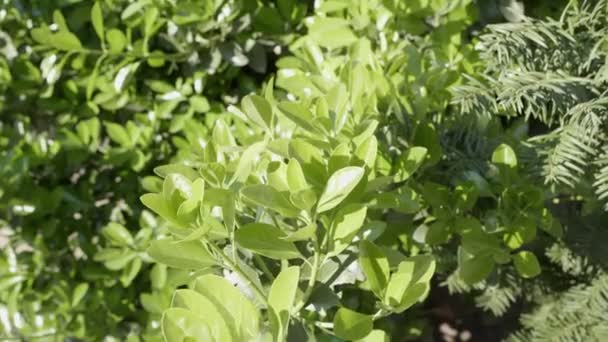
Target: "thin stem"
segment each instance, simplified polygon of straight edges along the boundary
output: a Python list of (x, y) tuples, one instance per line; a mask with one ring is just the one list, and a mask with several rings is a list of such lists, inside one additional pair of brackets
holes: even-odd
[(313, 263), (309, 280), (307, 287), (301, 301), (295, 308), (295, 312), (299, 312), (304, 306), (307, 302), (311, 295), (315, 284), (317, 279), (320, 263), (321, 256), (320, 253), (318, 243), (315, 238), (314, 244), (315, 242), (315, 250), (313, 258)]
[(390, 315), (391, 313), (392, 312), (383, 309), (379, 309), (372, 317), (372, 320), (375, 321), (379, 319), (383, 318)]
[(333, 328), (333, 323), (329, 322), (320, 322), (318, 321), (313, 324), (317, 327), (317, 328), (329, 335), (333, 336), (334, 335)]
[(255, 254), (253, 258), (256, 263), (267, 277), (270, 279), (268, 280), (274, 281), (275, 277), (274, 276), (264, 261), (259, 255)]
[(208, 242), (208, 244), (213, 251), (220, 255), (229, 268), (238, 274), (240, 278), (246, 281), (251, 287), (262, 302), (268, 305), (265, 293), (256, 285), (238, 265), (238, 264), (229, 257), (217, 246), (214, 243)]
[(274, 214), (270, 213), (269, 214), (271, 217), (273, 221), (276, 226), (276, 227), (280, 229), (281, 228), (281, 224), (280, 226), (279, 222)]

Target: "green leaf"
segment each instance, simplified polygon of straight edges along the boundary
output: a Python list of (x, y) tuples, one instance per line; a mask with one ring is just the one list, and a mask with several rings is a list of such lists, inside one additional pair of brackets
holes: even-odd
[(89, 288), (89, 284), (87, 283), (79, 283), (74, 289), (72, 295), (71, 306), (74, 307), (78, 305), (84, 297), (86, 294)]
[(139, 0), (132, 2), (122, 11), (121, 16), (121, 20), (125, 20), (133, 16), (148, 4), (150, 3), (150, 0)]
[(91, 13), (91, 21), (93, 25), (95, 31), (99, 38), (103, 43), (104, 39), (104, 25), (102, 7), (101, 9), (100, 1), (95, 1), (94, 5), (92, 6)]
[(390, 305), (397, 312), (401, 312), (407, 309), (417, 302), (424, 298), (430, 289), (430, 281), (435, 270), (436, 264), (433, 257), (426, 255), (420, 255), (412, 257), (406, 258), (400, 263), (396, 272), (392, 275), (386, 290), (385, 300), (385, 304)]
[(289, 198), (292, 204), (298, 208), (309, 212), (314, 205), (317, 201), (316, 193), (311, 189), (305, 189), (289, 195)]
[(211, 107), (210, 106), (209, 102), (206, 97), (196, 95), (189, 98), (189, 102), (192, 109), (199, 113), (203, 113), (209, 111)]
[(53, 20), (58, 27), (60, 31), (68, 31), (69, 29), (67, 25), (66, 21), (63, 15), (60, 10), (54, 10), (53, 13)]
[(221, 120), (216, 120), (213, 130), (212, 135), (212, 139), (214, 143), (218, 146), (225, 147), (233, 147), (237, 145), (233, 136), (230, 129), (223, 120), (219, 119)]
[(115, 222), (111, 222), (102, 229), (103, 234), (114, 244), (118, 246), (128, 246), (133, 245), (134, 241), (132, 236), (127, 229), (123, 226)]
[(358, 146), (355, 152), (355, 156), (360, 160), (363, 161), (366, 166), (371, 169), (373, 168), (376, 159), (378, 147), (378, 142), (376, 136), (371, 136), (365, 140), (362, 144)]
[(325, 18), (317, 16), (309, 27), (309, 36), (318, 44), (329, 49), (333, 49), (347, 46), (355, 42), (358, 39), (348, 26), (348, 21), (341, 18), (329, 17)]
[(50, 44), (54, 47), (60, 50), (67, 51), (81, 50), (82, 45), (78, 38), (73, 34), (69, 32), (65, 31), (59, 31), (59, 32), (52, 34), (51, 40), (45, 43)]
[(128, 287), (132, 282), (135, 278), (141, 269), (142, 265), (142, 259), (138, 258), (135, 258), (124, 268), (120, 278), (120, 281), (123, 286), (124, 287)]
[(484, 280), (488, 277), (494, 268), (495, 263), (493, 258), (486, 254), (479, 254), (472, 256), (467, 254), (465, 251), (461, 250), (459, 253), (459, 276), (466, 284), (472, 285)]
[(382, 298), (389, 280), (390, 272), (388, 259), (381, 249), (372, 243), (366, 240), (362, 240), (359, 249), (360, 249), (359, 262), (368, 282), (370, 288), (378, 297)]
[(272, 225), (261, 223), (252, 223), (244, 226), (237, 230), (235, 234), (235, 241), (242, 247), (248, 249), (255, 253), (271, 258), (280, 260), (283, 259), (291, 259), (300, 257), (300, 253), (294, 244), (285, 240), (286, 234), (280, 229)]
[(173, 208), (178, 208), (184, 199), (188, 199), (192, 197), (192, 188), (193, 184), (188, 178), (184, 176), (180, 173), (169, 173), (163, 183), (163, 195), (166, 200), (169, 201)]
[(248, 147), (243, 153), (240, 158), (235, 171), (228, 185), (230, 185), (237, 181), (243, 183), (247, 178), (251, 172), (253, 168), (255, 161), (264, 150), (266, 146), (266, 142), (258, 142)]
[(227, 324), (233, 320), (233, 319), (230, 313), (219, 309), (214, 302), (203, 295), (193, 290), (185, 289), (178, 289), (173, 296), (172, 307), (186, 309), (199, 316), (204, 323), (210, 327), (212, 327), (211, 333), (212, 333), (216, 341), (233, 341), (232, 331)]
[(333, 240), (332, 254), (336, 255), (343, 251), (352, 241), (359, 231), (363, 224), (366, 217), (367, 209), (365, 206), (358, 204), (349, 204), (339, 210), (331, 224), (331, 229)]
[(509, 146), (505, 144), (500, 144), (495, 150), (492, 155), (492, 161), (494, 164), (505, 165), (509, 167), (513, 168), (517, 166), (517, 158), (513, 149)]
[(536, 236), (537, 227), (536, 222), (532, 219), (521, 217), (514, 221), (513, 224), (509, 229), (503, 236), (503, 240), (508, 247), (513, 250), (520, 248), (521, 246), (534, 240)]
[(388, 334), (385, 331), (376, 329), (369, 332), (371, 333), (356, 342), (390, 342), (390, 338)]
[(245, 187), (240, 190), (243, 197), (254, 204), (261, 206), (262, 208), (274, 210), (285, 217), (297, 217), (299, 214), (299, 210), (292, 205), (289, 199), (289, 196), (287, 192), (280, 192), (267, 185), (259, 184)]
[(284, 22), (276, 8), (267, 6), (263, 6), (254, 14), (253, 22), (257, 30), (268, 33), (273, 34), (280, 34), (285, 32), (283, 28)]
[(349, 166), (351, 163), (351, 159), (352, 153), (349, 144), (345, 143), (342, 143), (335, 148), (331, 153), (328, 165), (328, 169), (331, 174), (338, 170), (345, 167)]
[(111, 270), (118, 270), (122, 269), (132, 260), (137, 256), (134, 252), (128, 250), (113, 248), (108, 248), (103, 250), (102, 250), (95, 254), (94, 260), (98, 261), (102, 261), (107, 268)]
[(538, 260), (535, 255), (531, 252), (527, 251), (521, 251), (513, 256), (513, 261), (516, 269), (519, 274), (524, 278), (532, 278), (537, 276), (541, 273), (541, 269)]
[(357, 340), (365, 337), (373, 330), (373, 323), (372, 316), (359, 313), (346, 308), (342, 307), (337, 312), (334, 318), (334, 333), (340, 338), (347, 340)]
[(320, 213), (332, 209), (342, 202), (360, 181), (364, 174), (364, 169), (360, 167), (346, 167), (337, 171), (330, 177), (317, 205), (317, 212)]
[(394, 182), (402, 182), (410, 178), (413, 174), (420, 166), (424, 161), (427, 155), (428, 150), (424, 147), (411, 147), (407, 152), (402, 154), (399, 159), (397, 163), (397, 167), (394, 178)]
[(119, 144), (124, 147), (128, 147), (132, 146), (131, 138), (126, 129), (122, 126), (118, 124), (110, 122), (104, 122), (104, 126), (105, 126), (109, 136), (115, 142)]
[(287, 168), (287, 181), (291, 192), (295, 193), (299, 191), (307, 189), (309, 186), (306, 181), (305, 176), (300, 164), (297, 160), (292, 158), (289, 161)]
[(495, 235), (489, 234), (483, 231), (475, 224), (476, 220), (470, 222), (473, 225), (471, 230), (463, 232), (461, 240), (463, 249), (467, 252), (474, 255), (485, 253), (486, 254), (500, 253), (501, 249), (500, 242), (499, 238)]
[(172, 210), (169, 204), (161, 194), (152, 193), (148, 193), (140, 197), (141, 202), (147, 207), (160, 216), (164, 219), (170, 221), (175, 221), (176, 219), (175, 214)]
[(45, 45), (49, 43), (47, 42), (51, 39), (52, 33), (48, 27), (44, 26), (43, 27), (33, 28), (30, 32), (31, 35), (34, 40), (35, 41), (40, 44)]
[(440, 159), (442, 154), (442, 150), (441, 145), (439, 139), (439, 135), (436, 129), (432, 123), (426, 123), (428, 124), (419, 125), (416, 130), (416, 133), (412, 142), (417, 146), (423, 147), (427, 149), (427, 165), (431, 166), (436, 164)]
[(311, 239), (313, 238), (316, 232), (316, 226), (313, 224), (308, 225), (308, 226), (301, 228), (294, 232), (287, 235), (287, 236), (280, 238), (282, 239), (289, 242), (300, 241)]
[(260, 326), (259, 321), (260, 319), (258, 311), (251, 301), (241, 292), (224, 278), (210, 274), (206, 274), (196, 279), (194, 283), (193, 289), (211, 301), (222, 314), (227, 317), (232, 317), (232, 319), (227, 321), (230, 329), (236, 333), (235, 341), (248, 341), (257, 338)]
[(200, 269), (216, 265), (217, 264), (215, 259), (200, 241), (186, 241), (176, 242), (170, 239), (154, 240), (146, 252), (158, 262), (165, 264), (171, 267), (182, 269)]
[(242, 99), (241, 104), (244, 112), (249, 120), (253, 123), (270, 132), (272, 125), (273, 115), (272, 108), (269, 102), (261, 96), (253, 94), (247, 96)]
[(167, 266), (162, 264), (161, 264), (156, 263), (152, 268), (150, 272), (150, 278), (151, 284), (153, 289), (162, 289), (166, 285), (167, 279)]
[(309, 132), (314, 133), (320, 132), (314, 125), (315, 120), (311, 111), (303, 105), (299, 103), (291, 102), (281, 102), (278, 106), (279, 110), (299, 127), (304, 129)]
[(169, 164), (161, 166), (154, 168), (154, 173), (163, 178), (167, 177), (170, 173), (176, 173), (181, 175), (187, 178), (191, 181), (195, 181), (199, 177), (197, 172), (193, 169), (185, 165), (179, 164)]
[(181, 308), (170, 308), (163, 313), (162, 320), (162, 331), (166, 341), (214, 341), (215, 339), (209, 326), (204, 322), (202, 317), (188, 310)]
[(281, 271), (272, 284), (268, 297), (268, 303), (270, 308), (278, 320), (279, 325), (277, 333), (275, 335), (279, 341), (283, 341), (287, 333), (292, 308), (294, 304), (297, 292), (300, 273), (300, 268), (296, 266), (291, 266)]
[(123, 32), (118, 29), (112, 28), (106, 32), (106, 40), (109, 46), (110, 53), (116, 54), (120, 53), (124, 50), (127, 45), (127, 39)]

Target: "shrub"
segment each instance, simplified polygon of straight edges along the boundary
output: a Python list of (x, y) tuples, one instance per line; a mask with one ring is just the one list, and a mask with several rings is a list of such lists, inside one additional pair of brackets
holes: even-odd
[[(564, 2), (440, 0), (277, 1), (111, 0), (4, 0), (0, 5), (0, 276), (0, 337), (9, 339), (130, 340), (294, 340), (429, 340), (453, 304), (464, 322), (471, 303), (504, 319), (496, 334), (514, 340), (601, 339), (603, 279), (604, 163), (603, 117), (605, 1), (570, 2), (563, 15), (556, 14)], [(523, 329), (514, 333), (507, 318), (519, 316)], [(459, 299), (441, 298), (441, 308), (435, 307), (444, 286)], [(533, 19), (524, 15), (552, 16), (556, 19)], [(473, 330), (475, 338), (484, 338), (483, 331)], [(475, 322), (472, 329), (483, 329), (485, 323)]]
[[(174, 288), (183, 282), (187, 274), (153, 264), (146, 252), (148, 242), (163, 231), (159, 223), (144, 209), (138, 198), (150, 181), (142, 176), (150, 173), (153, 166), (167, 161), (180, 144), (179, 138), (191, 132), (204, 132), (203, 119), (223, 110), (224, 102), (253, 90), (264, 72), (270, 67), (280, 46), (291, 39), (283, 33), (294, 32), (307, 9), (305, 5), (283, 6), (280, 13), (263, 5), (239, 1), (209, 2), (180, 1), (15, 1), (3, 1), (0, 9), (1, 37), (0, 76), (0, 209), (2, 220), (0, 309), (8, 311), (10, 319), (0, 330), (2, 336), (29, 338), (41, 335), (101, 339), (107, 335), (122, 338), (130, 334), (158, 338), (156, 321), (169, 302)], [(279, 26), (268, 26), (268, 18)]]

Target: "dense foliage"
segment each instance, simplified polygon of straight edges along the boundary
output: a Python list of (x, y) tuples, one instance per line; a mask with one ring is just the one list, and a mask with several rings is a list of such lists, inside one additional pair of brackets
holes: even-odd
[[(591, 1), (355, 0), (296, 1), (98, 0), (3, 0), (0, 9), (0, 339), (26, 340), (235, 341), (372, 341), (466, 339), (467, 331), (446, 332), (446, 323), (471, 331), (474, 340), (551, 341), (604, 340), (607, 283), (603, 225), (608, 195), (606, 119), (607, 0)], [(468, 314), (495, 320), (468, 322)]]

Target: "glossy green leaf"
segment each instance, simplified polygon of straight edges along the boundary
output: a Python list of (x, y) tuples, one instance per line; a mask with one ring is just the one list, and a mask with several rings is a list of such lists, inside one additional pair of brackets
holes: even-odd
[(475, 284), (486, 279), (494, 269), (495, 262), (488, 254), (479, 254), (474, 256), (466, 255), (466, 252), (462, 251), (459, 254), (459, 276), (464, 282), (470, 285)]
[(284, 240), (291, 242), (306, 240), (311, 239), (313, 238), (316, 232), (316, 227), (312, 224), (305, 227), (301, 228), (294, 232), (287, 234), (288, 235), (280, 238)]
[(397, 312), (401, 312), (407, 309), (417, 302), (424, 298), (430, 289), (430, 282), (435, 270), (435, 261), (433, 257), (426, 255), (419, 255), (413, 257), (405, 258), (404, 261), (400, 262), (397, 271), (392, 275), (390, 280), (386, 289), (385, 304), (390, 305)]
[(294, 193), (308, 188), (309, 186), (306, 181), (304, 173), (299, 163), (296, 159), (290, 159), (287, 168), (287, 179), (290, 190)]
[(352, 241), (362, 227), (366, 217), (367, 209), (365, 206), (358, 204), (350, 204), (340, 209), (336, 214), (334, 219), (331, 224), (331, 230), (333, 239), (332, 244), (333, 246), (332, 253), (337, 254), (344, 250)]
[(266, 209), (270, 209), (286, 217), (297, 217), (300, 211), (291, 204), (288, 193), (284, 192), (280, 192), (267, 185), (258, 184), (260, 185), (253, 185), (242, 188), (241, 191), (242, 196), (247, 200)]
[(258, 142), (248, 147), (243, 153), (237, 165), (237, 167), (229, 183), (230, 184), (234, 183), (235, 181), (242, 182), (246, 180), (250, 173), (253, 167), (255, 161), (263, 151), (266, 146), (266, 142)]
[(538, 276), (541, 272), (541, 268), (537, 258), (532, 252), (526, 251), (521, 251), (513, 256), (513, 262), (518, 273), (524, 278), (532, 278)]
[(229, 312), (222, 311), (217, 307), (215, 303), (199, 293), (193, 290), (185, 289), (178, 289), (173, 296), (172, 305), (173, 308), (183, 308), (199, 316), (202, 321), (211, 328), (211, 332), (215, 340), (220, 341), (233, 341), (234, 337), (232, 331), (227, 323), (233, 319)]
[(395, 182), (402, 182), (410, 178), (413, 174), (420, 166), (424, 161), (427, 155), (427, 149), (424, 147), (412, 147), (406, 152), (401, 155), (397, 163), (394, 179)]
[(415, 134), (413, 143), (417, 146), (423, 147), (427, 149), (427, 165), (431, 166), (437, 164), (441, 158), (443, 152), (441, 146), (437, 130), (433, 124), (429, 123), (418, 126)]
[(104, 41), (104, 25), (103, 14), (100, 2), (99, 1), (95, 1), (94, 5), (92, 6), (91, 13), (91, 21), (93, 25), (95, 31), (101, 41)]
[(278, 318), (279, 326), (276, 335), (279, 340), (283, 340), (286, 335), (289, 324), (292, 309), (295, 302), (297, 292), (300, 273), (300, 267), (293, 266), (285, 269), (279, 274), (272, 284), (268, 297), (268, 303), (274, 315)]
[(348, 166), (351, 164), (351, 159), (352, 153), (349, 144), (344, 143), (337, 146), (331, 153), (328, 165), (328, 171), (332, 174), (338, 170)]
[(361, 339), (357, 340), (357, 342), (390, 342), (390, 338), (388, 334), (384, 331), (382, 330), (374, 329), (368, 335)]
[(121, 52), (126, 48), (127, 44), (127, 39), (123, 32), (118, 29), (113, 28), (106, 31), (106, 40), (108, 44), (109, 50), (112, 53), (117, 54)]
[(360, 181), (364, 174), (364, 170), (360, 167), (346, 167), (335, 172), (329, 179), (317, 205), (317, 212), (320, 213), (332, 209), (345, 199)]
[(359, 159), (363, 161), (366, 166), (371, 169), (374, 165), (376, 159), (378, 147), (378, 142), (376, 136), (372, 136), (367, 139), (359, 146), (357, 148), (355, 152), (355, 156)]
[(191, 181), (195, 181), (199, 177), (197, 172), (192, 168), (185, 165), (179, 164), (169, 164), (167, 165), (159, 166), (154, 169), (154, 173), (163, 178), (167, 177), (169, 174), (174, 173), (179, 174), (185, 177)]
[(262, 97), (257, 95), (248, 95), (242, 99), (241, 104), (244, 112), (249, 120), (253, 123), (269, 131), (272, 126), (273, 115), (272, 108), (268, 101)]
[(280, 260), (283, 259), (291, 259), (300, 257), (300, 253), (294, 244), (285, 240), (286, 234), (278, 228), (274, 226), (262, 223), (251, 223), (244, 226), (237, 230), (235, 236), (236, 242), (242, 247), (250, 250), (255, 253), (271, 258)]
[(127, 147), (132, 145), (131, 139), (126, 129), (122, 126), (118, 124), (110, 122), (104, 122), (104, 126), (105, 126), (109, 136), (114, 142), (119, 144), (124, 147)]
[(51, 40), (46, 42), (59, 50), (68, 51), (76, 51), (81, 49), (82, 45), (80, 41), (77, 36), (70, 32), (64, 31), (59, 31), (59, 32), (52, 34)]
[(224, 278), (210, 274), (198, 277), (194, 283), (193, 289), (204, 296), (215, 305), (217, 309), (223, 316), (233, 318), (226, 322), (232, 331), (234, 331), (236, 336), (235, 341), (251, 340), (257, 338), (260, 327), (260, 316), (258, 311), (251, 301), (246, 297), (235, 287)]
[(128, 246), (133, 245), (134, 241), (132, 236), (127, 229), (123, 226), (115, 222), (111, 222), (103, 228), (102, 233), (114, 244), (120, 246)]
[(496, 164), (503, 165), (513, 168), (517, 166), (517, 158), (515, 153), (511, 147), (505, 144), (500, 144), (494, 151), (492, 155), (492, 162)]
[(89, 287), (89, 283), (80, 283), (73, 290), (71, 303), (72, 307), (74, 307), (78, 305), (84, 297), (88, 291)]
[(183, 269), (200, 269), (216, 265), (216, 260), (204, 246), (200, 241), (187, 241), (177, 242), (170, 239), (165, 239), (153, 241), (147, 251), (150, 256), (156, 260), (171, 267)]
[(382, 298), (390, 276), (389, 262), (382, 250), (371, 242), (362, 239), (359, 249), (359, 262), (370, 288), (378, 297)]
[(311, 111), (302, 104), (293, 102), (281, 102), (278, 106), (279, 110), (299, 127), (305, 129), (306, 131), (314, 133), (318, 131), (314, 124), (315, 120)]
[(337, 312), (334, 318), (334, 333), (339, 337), (346, 340), (357, 340), (365, 337), (373, 330), (373, 325), (372, 316), (359, 313), (346, 308), (342, 307)]
[(162, 331), (164, 336), (167, 341), (211, 341), (215, 340), (211, 329), (207, 324), (206, 325), (201, 317), (188, 310), (181, 308), (170, 308), (164, 312), (162, 319)]

